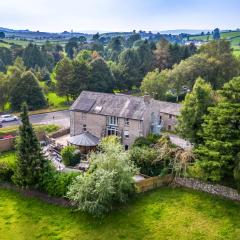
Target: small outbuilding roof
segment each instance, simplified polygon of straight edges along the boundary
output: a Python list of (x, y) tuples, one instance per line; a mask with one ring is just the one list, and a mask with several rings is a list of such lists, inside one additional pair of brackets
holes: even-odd
[(73, 136), (68, 139), (68, 142), (73, 145), (79, 146), (92, 147), (97, 146), (99, 142), (99, 139), (95, 136), (89, 133), (89, 132), (85, 132), (79, 135)]

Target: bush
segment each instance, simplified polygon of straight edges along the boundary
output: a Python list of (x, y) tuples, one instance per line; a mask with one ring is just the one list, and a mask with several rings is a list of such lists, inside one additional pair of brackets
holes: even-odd
[(75, 148), (77, 147), (71, 146), (67, 146), (62, 149), (61, 154), (63, 161), (66, 166), (74, 166), (80, 162), (81, 155), (79, 151)]
[(162, 162), (155, 162), (156, 159), (158, 155), (158, 153), (154, 148), (146, 147), (148, 146), (144, 146), (140, 147), (135, 147), (131, 148), (129, 152), (130, 156), (130, 160), (134, 162), (136, 166), (140, 169), (140, 173), (150, 176), (156, 176), (161, 174), (161, 170), (163, 169), (163, 165)]
[(140, 137), (136, 138), (132, 147), (136, 147), (149, 146), (157, 143), (157, 142), (161, 136), (159, 135), (154, 134), (150, 134), (146, 137)]
[(119, 143), (119, 139), (113, 136), (105, 138), (100, 144), (99, 147), (100, 152), (90, 154), (89, 159), (91, 163), (90, 168), (86, 174), (78, 177), (76, 179), (70, 186), (67, 195), (69, 199), (77, 203), (78, 209), (85, 212), (98, 216), (100, 216), (112, 209), (115, 203), (123, 203), (127, 201), (129, 197), (134, 191), (134, 182), (133, 177), (136, 172), (136, 169), (133, 164), (129, 159), (128, 153), (123, 150), (123, 146)]
[(49, 172), (44, 175), (43, 182), (42, 190), (43, 190), (49, 194), (49, 195), (59, 197), (65, 197), (69, 186), (73, 181), (79, 174), (80, 173), (69, 173), (59, 172), (54, 169), (51, 169)]
[(14, 173), (14, 168), (13, 164), (12, 164), (8, 162), (0, 162), (0, 181), (4, 181), (11, 182), (11, 179)]

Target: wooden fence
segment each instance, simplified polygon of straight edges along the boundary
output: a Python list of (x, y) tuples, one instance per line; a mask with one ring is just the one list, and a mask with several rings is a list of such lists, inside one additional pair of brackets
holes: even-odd
[(173, 180), (173, 176), (171, 175), (167, 175), (162, 177), (158, 176), (154, 177), (150, 177), (136, 183), (137, 191), (137, 192), (142, 193), (140, 192), (145, 192), (159, 187), (169, 185)]

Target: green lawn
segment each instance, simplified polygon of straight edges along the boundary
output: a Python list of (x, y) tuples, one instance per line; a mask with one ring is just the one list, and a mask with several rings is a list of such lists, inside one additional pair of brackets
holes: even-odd
[[(46, 132), (48, 134), (55, 132), (61, 128), (57, 125), (51, 124), (35, 124), (33, 126), (37, 133), (38, 132)], [(15, 125), (8, 127), (0, 128), (0, 136), (2, 135), (6, 135), (11, 134), (16, 135), (18, 131), (19, 127), (20, 126)]]
[(53, 239), (82, 239), (96, 239), (100, 240), (104, 239), (152, 239), (165, 240), (176, 239), (180, 240), (184, 239), (195, 240), (221, 240), (237, 240), (240, 236), (240, 204), (234, 202), (221, 199), (207, 194), (185, 189), (176, 188), (178, 189), (163, 188), (156, 191), (141, 195), (130, 204), (117, 210), (101, 220), (73, 211), (67, 208), (51, 205), (36, 199), (23, 197), (17, 193), (12, 191), (0, 189), (0, 239), (3, 240), (18, 239), (16, 240)]
[(56, 94), (57, 93), (51, 92), (46, 95), (46, 96), (48, 99), (49, 105), (52, 107), (60, 108), (64, 108), (69, 107), (69, 104), (67, 102), (67, 98), (65, 97), (61, 97)]
[[(240, 31), (235, 31), (237, 32), (229, 32), (221, 33), (221, 39), (227, 39), (231, 40), (231, 45), (234, 46), (238, 46), (240, 43)], [(202, 35), (204, 36), (199, 35), (197, 36), (192, 36), (191, 35), (190, 40), (200, 40), (207, 41), (207, 35)], [(212, 35), (209, 35), (209, 40), (212, 40)], [(231, 39), (232, 38), (234, 39)]]
[(16, 158), (15, 151), (7, 151), (9, 152), (5, 152), (1, 153), (0, 151), (0, 162), (4, 162), (12, 164), (15, 164)]

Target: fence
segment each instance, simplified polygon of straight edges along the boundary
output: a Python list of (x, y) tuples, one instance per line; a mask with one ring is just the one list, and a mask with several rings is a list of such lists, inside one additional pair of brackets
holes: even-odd
[(173, 176), (171, 175), (167, 175), (162, 177), (158, 176), (154, 177), (150, 177), (136, 183), (137, 191), (137, 192), (142, 193), (140, 192), (145, 192), (159, 187), (169, 185), (173, 180)]

